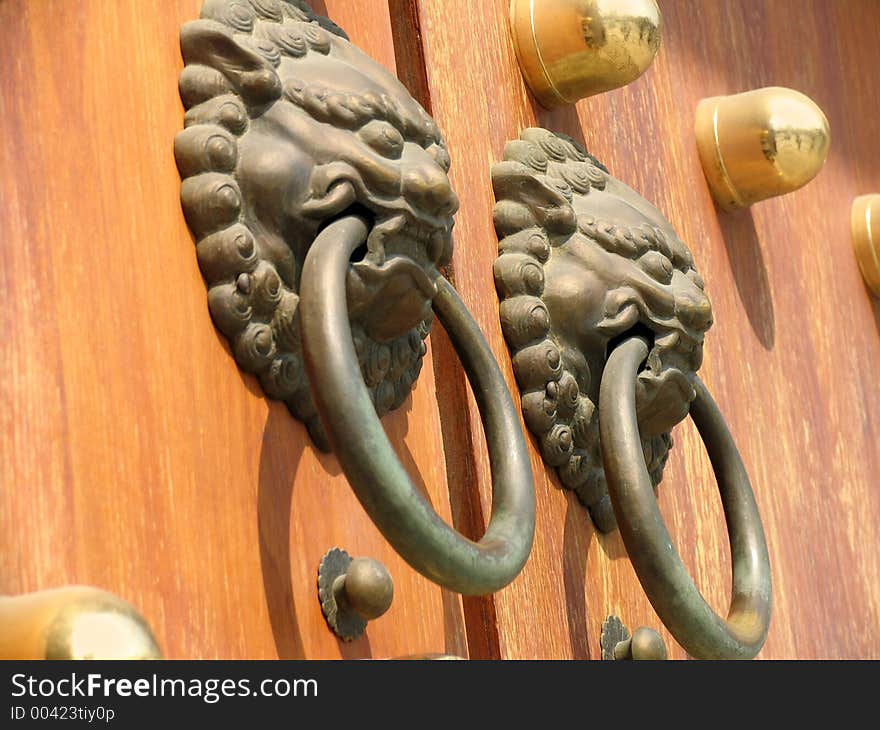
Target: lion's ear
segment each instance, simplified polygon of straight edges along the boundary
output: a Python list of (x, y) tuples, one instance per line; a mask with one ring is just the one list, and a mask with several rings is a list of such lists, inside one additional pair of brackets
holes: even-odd
[(560, 207), (568, 205), (568, 201), (560, 191), (547, 183), (543, 176), (539, 176), (535, 171), (518, 161), (506, 160), (493, 165), (491, 171), (492, 183), (497, 199), (513, 199), (537, 207)]
[(519, 161), (506, 160), (492, 166), (491, 176), (496, 198), (495, 219), (496, 230), (502, 236), (511, 234), (518, 230), (537, 225), (553, 233), (570, 234), (577, 228), (574, 211), (569, 201), (559, 189), (551, 185), (545, 175), (539, 175)]
[[(203, 76), (206, 83), (210, 82), (211, 91), (222, 85), (217, 74), (230, 86), (227, 90), (239, 94), (249, 106), (259, 106), (276, 100), (281, 95), (281, 82), (272, 65), (259, 54), (236, 39), (231, 29), (215, 21), (202, 19), (183, 24), (180, 34), (181, 51), (188, 69), (197, 69), (189, 72), (188, 84), (198, 86), (199, 76)], [(183, 98), (205, 96), (198, 89), (186, 89), (187, 95)], [(181, 77), (182, 90), (183, 95), (183, 77)]]

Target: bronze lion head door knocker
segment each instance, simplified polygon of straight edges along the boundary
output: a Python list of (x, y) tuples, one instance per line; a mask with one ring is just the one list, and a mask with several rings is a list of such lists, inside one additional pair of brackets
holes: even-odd
[[(504, 159), (491, 170), (496, 197), (495, 223), (500, 242), (494, 270), (503, 330), (511, 351), (526, 424), (538, 441), (545, 463), (555, 468), (564, 486), (575, 491), (601, 532), (619, 528), (637, 575), (661, 620), (691, 656), (706, 658), (752, 658), (762, 648), (769, 625), (771, 597), (769, 560), (761, 522), (746, 471), (719, 410), (695, 372), (701, 365), (703, 336), (712, 323), (711, 307), (690, 252), (659, 212), (568, 137), (534, 127), (506, 145)], [(654, 497), (672, 444), (669, 430), (690, 412), (705, 443), (717, 478), (730, 536), (733, 567), (732, 605), (726, 621), (717, 616), (702, 598), (675, 551)]]
[[(525, 441), (512, 398), (482, 333), (438, 268), (451, 259), (453, 217), (459, 204), (446, 176), (450, 161), (437, 126), (394, 76), (350, 43), (342, 30), (299, 0), (205, 0), (200, 18), (181, 27), (181, 46), (185, 65), (178, 84), (186, 110), (185, 129), (176, 136), (175, 151), (182, 179), (181, 204), (196, 241), (199, 265), (208, 286), (208, 305), (215, 325), (225, 336), (240, 368), (258, 377), (267, 396), (284, 401), (294, 416), (304, 422), (317, 448), (334, 451), (358, 499), (390, 544), (419, 572), (448, 589), (467, 594), (487, 594), (502, 588), (518, 574), (530, 553), (535, 523), (533, 479)], [(440, 520), (401, 466), (379, 422), (379, 416), (402, 405), (418, 375), (434, 313), (446, 327), (474, 388), (487, 436), (493, 479), (493, 513), (482, 541), (472, 543)]]

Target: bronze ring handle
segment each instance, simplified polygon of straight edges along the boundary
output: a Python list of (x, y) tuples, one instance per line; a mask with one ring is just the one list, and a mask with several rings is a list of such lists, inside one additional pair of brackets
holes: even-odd
[(708, 605), (693, 582), (676, 551), (659, 510), (645, 463), (636, 417), (635, 385), (638, 368), (650, 352), (647, 341), (635, 336), (616, 347), (609, 356), (602, 379), (599, 400), (601, 448), (610, 497), (624, 544), (640, 581), (654, 609), (678, 642), (694, 657), (705, 659), (752, 659), (764, 645), (770, 621), (772, 593), (768, 551), (753, 491), (735, 444), (719, 410), (704, 384), (695, 376), (696, 397), (689, 410), (705, 444), (715, 473), (730, 537), (733, 579), (731, 604), (726, 621), (717, 615)]
[(524, 565), (532, 545), (535, 523), (535, 499), (530, 462), (517, 413), (499, 368), (479, 328), (448, 281), (438, 274), (432, 306), (459, 354), (480, 411), (488, 445), (493, 484), (492, 515), (484, 537), (475, 544), (443, 522), (413, 484), (390, 445), (364, 384), (351, 334), (346, 297), (346, 280), (351, 253), (367, 239), (368, 226), (360, 217), (347, 216), (327, 226), (314, 241), (306, 257), (302, 273), (301, 305), (303, 354), (317, 410), (332, 447), (358, 499), (385, 538), (413, 568), (440, 585), (463, 594), (487, 594), (500, 589), (514, 579)]

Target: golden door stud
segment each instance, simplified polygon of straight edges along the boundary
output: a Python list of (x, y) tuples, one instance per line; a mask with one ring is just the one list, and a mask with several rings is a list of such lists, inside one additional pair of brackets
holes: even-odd
[(49, 659), (71, 660), (76, 659), (161, 659), (162, 655), (152, 631), (143, 618), (131, 605), (114, 595), (88, 586), (70, 586), (15, 596), (0, 596), (0, 659), (34, 660)]
[(510, 13), (513, 38), (520, 69), (531, 91), (543, 106), (551, 108), (574, 103), (580, 99), (624, 86), (639, 77), (651, 64), (659, 49), (661, 38), (661, 15), (655, 0), (512, 0)]
[(828, 120), (818, 105), (805, 95), (791, 89), (779, 87), (767, 87), (734, 95), (706, 98), (697, 106), (695, 132), (703, 170), (715, 200), (722, 209), (729, 211), (747, 207), (761, 200), (789, 193), (802, 187), (815, 177), (824, 165), (830, 142), (830, 130)]
[(875, 296), (880, 298), (880, 194), (870, 194), (857, 197), (853, 202), (851, 210), (851, 222), (853, 246), (860, 269), (866, 284)]

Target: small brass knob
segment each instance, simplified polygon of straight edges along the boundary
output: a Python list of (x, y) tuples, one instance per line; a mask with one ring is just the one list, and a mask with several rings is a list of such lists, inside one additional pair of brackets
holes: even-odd
[(0, 597), (0, 659), (48, 659), (61, 660), (84, 659), (124, 660), (162, 659), (161, 652), (149, 627), (137, 611), (129, 604), (112, 594), (88, 586), (70, 586), (21, 595)]
[(828, 120), (820, 108), (808, 97), (794, 90), (780, 87), (769, 87), (729, 96), (702, 99), (697, 107), (695, 131), (702, 167), (714, 198), (721, 208), (728, 211), (746, 207), (764, 199), (789, 193), (802, 187), (815, 177), (824, 165), (830, 143), (830, 130)]
[(353, 559), (344, 549), (332, 548), (322, 559), (318, 573), (318, 587), (322, 610), (331, 629), (343, 640), (350, 641), (359, 637), (365, 631), (368, 621), (379, 618), (390, 608), (393, 598), (393, 580), (383, 564), (370, 558)]
[(853, 246), (861, 273), (868, 287), (876, 297), (880, 298), (880, 194), (870, 194), (857, 197), (853, 202), (851, 210), (851, 222)]
[(645, 627), (638, 627), (633, 633), (632, 637), (619, 642), (614, 649), (614, 660), (666, 660), (668, 657), (666, 645), (659, 633), (652, 629)]
[(334, 592), (338, 604), (345, 606), (367, 620), (379, 618), (390, 608), (393, 597), (393, 584), (390, 574), (382, 563), (369, 558), (357, 558), (352, 561), (344, 575), (338, 576), (334, 582)]
[(574, 103), (580, 99), (624, 86), (639, 77), (651, 64), (659, 49), (661, 38), (661, 15), (655, 0), (511, 0), (511, 24), (515, 50), (521, 71), (531, 91), (543, 106), (551, 108)]
[(632, 660), (666, 660), (668, 656), (666, 645), (659, 633), (652, 629), (645, 627), (640, 627), (634, 630), (631, 635), (624, 623), (616, 616), (611, 615), (607, 617), (603, 623), (600, 640), (603, 660), (625, 661)]

